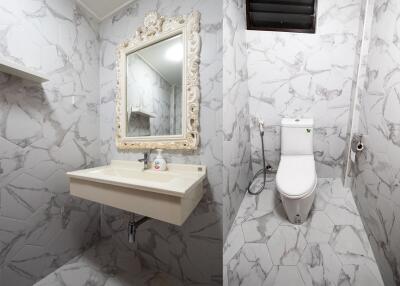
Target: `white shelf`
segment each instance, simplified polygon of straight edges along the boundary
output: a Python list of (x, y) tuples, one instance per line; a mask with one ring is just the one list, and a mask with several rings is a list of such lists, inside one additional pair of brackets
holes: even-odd
[(144, 116), (150, 117), (151, 118), (155, 118), (156, 116), (155, 114), (148, 112), (138, 108), (133, 108), (132, 106), (131, 111), (132, 113), (137, 114)]
[(46, 76), (36, 71), (26, 67), (19, 64), (14, 63), (10, 61), (0, 58), (0, 71), (9, 74), (25, 79), (40, 83), (44, 82), (49, 80)]

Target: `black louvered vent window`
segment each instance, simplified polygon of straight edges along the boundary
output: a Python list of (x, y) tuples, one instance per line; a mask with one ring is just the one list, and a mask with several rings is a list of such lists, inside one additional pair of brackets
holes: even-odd
[(246, 8), (247, 12), (247, 28), (251, 30), (265, 30), (280, 31), (295, 32), (314, 33), (316, 24), (316, 14), (317, 0), (247, 0), (247, 4)]

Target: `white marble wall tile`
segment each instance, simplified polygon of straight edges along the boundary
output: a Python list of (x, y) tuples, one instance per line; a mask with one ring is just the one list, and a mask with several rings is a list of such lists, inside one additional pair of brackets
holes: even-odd
[(349, 118), (347, 128), (347, 136), (343, 174), (343, 180), (346, 186), (350, 186), (354, 174), (352, 172), (353, 164), (350, 157), (351, 145), (350, 145), (353, 134), (359, 133), (360, 104), (362, 93), (365, 93), (365, 89), (368, 81), (368, 56), (371, 37), (371, 28), (373, 19), (374, 5), (374, 0), (365, 0), (361, 2), (361, 9), (359, 31), (359, 42), (354, 67), (354, 77), (350, 107)]
[(103, 213), (102, 233), (103, 237), (111, 237), (121, 247), (138, 255), (144, 264), (154, 269), (170, 273), (186, 283), (195, 283), (209, 285), (219, 285), (222, 281), (222, 143), (223, 139), (222, 126), (222, 2), (213, 0), (199, 1), (183, 1), (169, 0), (165, 1), (147, 0), (132, 3), (104, 21), (100, 25), (100, 139), (101, 143), (100, 150), (102, 163), (107, 163), (112, 159), (136, 160), (143, 156), (141, 152), (120, 152), (116, 149), (114, 137), (115, 129), (115, 112), (116, 72), (115, 65), (117, 45), (134, 35), (136, 29), (143, 24), (144, 15), (148, 12), (156, 10), (162, 15), (174, 15), (187, 14), (194, 10), (201, 12), (201, 37), (202, 45), (200, 63), (201, 103), (200, 110), (200, 146), (197, 152), (164, 152), (167, 162), (203, 164), (207, 166), (207, 182), (205, 186), (206, 193), (199, 205), (181, 228), (157, 221), (148, 222), (139, 229), (137, 240), (137, 249), (127, 243), (127, 226), (123, 213), (106, 207)]
[(399, 92), (400, 73), (397, 71), (400, 64), (400, 51), (398, 41), (400, 34), (399, 24), (400, 4), (396, 1), (385, 1), (376, 0), (369, 3), (373, 8), (373, 14), (368, 53), (366, 57), (366, 75), (362, 78), (359, 99), (359, 119), (355, 118), (357, 130), (365, 135), (366, 150), (358, 156), (354, 168), (354, 181), (352, 190), (375, 255), (381, 270), (386, 285), (396, 285), (400, 283), (399, 255), (398, 242), (400, 232), (397, 221), (400, 215), (400, 186), (399, 182), (400, 164), (398, 159), (400, 155), (399, 133), (400, 116), (398, 111), (400, 107)]
[(246, 30), (245, 7), (245, 0), (234, 1), (224, 0), (223, 3), (223, 132), (224, 136), (223, 149), (223, 217), (224, 222), (223, 235), (225, 240), (227, 234), (237, 213), (240, 204), (245, 194), (250, 178), (252, 165), (250, 158), (251, 154), (249, 120), (249, 93), (247, 79), (248, 75), (247, 68), (247, 50), (245, 30)]
[(319, 177), (338, 177), (342, 174), (347, 127), (353, 76), (354, 63), (358, 44), (358, 32), (361, 0), (355, 1), (336, 1), (320, 0), (318, 4), (317, 34), (299, 34), (276, 32), (247, 31), (248, 57), (248, 84), (250, 92), (250, 102), (252, 158), (254, 171), (259, 169), (261, 160), (260, 143), (258, 128), (256, 124), (258, 116), (263, 119), (268, 130), (265, 135), (267, 160), (273, 167), (277, 167), (279, 163), (280, 141), (280, 131), (279, 126), (281, 117), (313, 117), (315, 121), (314, 152), (317, 164), (317, 172)]
[(40, 71), (48, 75), (51, 80), (41, 85), (0, 73), (0, 218), (0, 238), (1, 244), (0, 285), (31, 285), (80, 252), (83, 248), (91, 245), (98, 236), (99, 209), (97, 205), (69, 197), (66, 171), (94, 166), (98, 162), (99, 152), (97, 113), (98, 91), (98, 49), (97, 28), (93, 21), (82, 13), (71, 0), (47, 1), (0, 1), (0, 56)]

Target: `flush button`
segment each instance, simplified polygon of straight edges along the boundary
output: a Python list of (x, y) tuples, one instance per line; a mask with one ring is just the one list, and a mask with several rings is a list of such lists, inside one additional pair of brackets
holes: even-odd
[(203, 168), (202, 167), (198, 167), (198, 172), (202, 172), (203, 170)]

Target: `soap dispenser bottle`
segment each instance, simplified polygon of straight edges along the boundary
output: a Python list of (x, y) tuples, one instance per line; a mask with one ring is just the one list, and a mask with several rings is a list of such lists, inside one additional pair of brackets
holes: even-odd
[(156, 149), (157, 153), (158, 153), (155, 160), (154, 161), (154, 169), (158, 171), (165, 171), (167, 168), (166, 160), (163, 158), (162, 153), (162, 149)]

